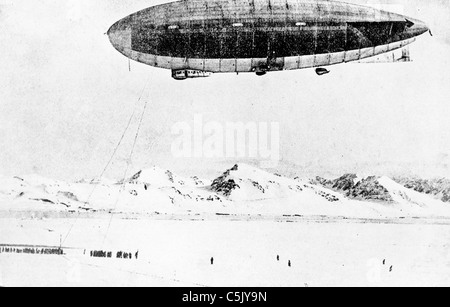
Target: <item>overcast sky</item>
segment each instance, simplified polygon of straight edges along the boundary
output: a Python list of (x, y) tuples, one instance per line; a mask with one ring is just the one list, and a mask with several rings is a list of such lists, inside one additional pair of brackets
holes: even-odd
[[(175, 159), (171, 153), (171, 128), (178, 121), (192, 122), (195, 114), (202, 114), (205, 120), (221, 122), (276, 122), (280, 123), (281, 157), (280, 172), (296, 173), (301, 176), (319, 175), (332, 176), (345, 172), (357, 172), (363, 174), (383, 174), (412, 173), (424, 176), (450, 176), (450, 79), (449, 10), (448, 1), (382, 1), (393, 9), (423, 20), (429, 24), (436, 36), (423, 35), (411, 48), (414, 63), (400, 64), (345, 64), (331, 67), (331, 74), (319, 78), (312, 69), (269, 74), (261, 79), (251, 74), (218, 74), (207, 79), (178, 82), (171, 79), (170, 72), (133, 62), (129, 73), (127, 60), (111, 46), (105, 32), (116, 21), (135, 11), (164, 2), (155, 0), (32, 0), (0, 0), (0, 161), (0, 174), (11, 175), (34, 173), (61, 179), (72, 179), (97, 176), (106, 164), (125, 127), (145, 84), (149, 85), (149, 105), (132, 162), (132, 170), (157, 165), (184, 174), (214, 175), (238, 160)], [(136, 127), (137, 117), (107, 176), (116, 178), (123, 172)], [(380, 1), (346, 1), (374, 5)]]

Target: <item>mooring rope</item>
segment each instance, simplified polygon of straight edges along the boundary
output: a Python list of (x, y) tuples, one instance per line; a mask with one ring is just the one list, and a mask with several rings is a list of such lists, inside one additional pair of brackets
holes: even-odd
[(103, 246), (105, 242), (109, 233), (110, 228), (111, 226), (115, 211), (119, 202), (121, 194), (125, 188), (126, 186), (127, 181), (127, 177), (130, 166), (132, 160), (139, 136), (142, 126), (143, 121), (148, 104), (148, 97), (145, 101), (143, 111), (142, 111), (138, 127), (135, 136), (131, 151), (127, 161), (127, 166), (123, 176), (122, 181), (121, 187), (115, 203), (114, 208), (111, 213), (108, 225), (103, 242)]
[[(149, 79), (147, 79), (142, 90), (140, 95), (136, 103), (131, 116), (130, 117), (117, 145), (116, 146), (110, 158), (101, 173), (97, 180), (94, 181), (94, 187), (85, 202), (85, 204), (89, 204), (92, 197), (99, 185), (101, 180), (106, 172), (110, 166), (116, 155), (118, 150), (122, 144), (126, 134), (128, 131), (133, 119), (134, 118), (138, 107), (143, 97), (149, 83)], [(62, 243), (63, 245), (70, 235), (80, 216), (81, 212), (78, 212), (77, 216), (71, 226)], [(141, 119), (140, 126), (142, 123), (142, 117)]]

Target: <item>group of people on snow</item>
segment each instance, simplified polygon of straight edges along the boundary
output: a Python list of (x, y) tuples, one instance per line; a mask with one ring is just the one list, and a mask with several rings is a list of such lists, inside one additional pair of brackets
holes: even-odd
[(52, 255), (63, 255), (63, 249), (61, 248), (49, 248), (29, 247), (1, 247), (0, 249), (0, 253), (10, 253), (21, 254)]
[[(95, 258), (113, 258), (113, 252), (109, 251), (105, 251), (99, 250), (101, 251), (95, 251), (95, 250), (90, 252), (90, 257)], [(133, 259), (133, 254), (129, 252), (126, 252), (120, 251), (116, 253), (116, 258), (119, 259)], [(134, 258), (137, 259), (138, 259), (139, 253), (139, 251), (138, 251), (134, 254)]]

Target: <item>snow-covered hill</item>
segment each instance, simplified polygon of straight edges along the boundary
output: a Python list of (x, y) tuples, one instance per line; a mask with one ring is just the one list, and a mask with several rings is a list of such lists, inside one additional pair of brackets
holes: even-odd
[(380, 184), (377, 177), (373, 176), (365, 178), (360, 178), (355, 174), (347, 174), (334, 180), (329, 180), (318, 177), (314, 180), (311, 181), (311, 183), (319, 184), (323, 186), (339, 192), (352, 199), (357, 199), (371, 201), (393, 202), (393, 200), (387, 189)]
[(178, 186), (204, 186), (204, 182), (196, 177), (190, 178), (185, 178), (178, 176), (170, 171), (159, 168), (155, 166), (155, 167), (148, 169), (142, 170), (137, 173), (128, 180), (128, 183), (141, 183), (147, 185), (147, 187), (154, 187), (158, 188)]
[(272, 174), (250, 166), (245, 164), (239, 164), (228, 170), (221, 176), (213, 181), (211, 188), (214, 191), (234, 201), (245, 201), (250, 200), (255, 201), (260, 200), (285, 198), (299, 193), (303, 191), (302, 183), (297, 181)]
[(78, 201), (71, 191), (72, 191), (72, 186), (64, 182), (57, 181), (34, 175), (28, 175), (26, 176), (16, 177), (12, 178), (0, 177), (0, 202), (10, 204), (9, 210), (49, 210), (69, 208), (71, 204)]
[(450, 180), (445, 178), (439, 178), (430, 180), (417, 178), (397, 177), (393, 180), (401, 184), (408, 189), (412, 189), (420, 193), (423, 193), (428, 195), (432, 195), (444, 202), (450, 202)]
[(171, 213), (179, 212), (202, 213), (212, 213), (225, 212), (230, 214), (321, 215), (374, 218), (416, 216), (450, 216), (450, 206), (432, 195), (415, 191), (404, 186), (386, 177), (374, 177), (360, 178), (356, 175), (348, 174), (334, 180), (329, 180), (318, 177), (314, 180), (293, 179), (270, 173), (246, 164), (238, 164), (226, 171), (214, 180), (203, 180), (196, 177), (185, 178), (177, 175), (170, 171), (156, 167), (142, 170), (124, 181), (116, 183), (108, 179), (94, 180), (83, 180), (73, 183), (68, 183), (49, 179), (34, 175), (10, 178), (0, 176), (0, 210), (18, 211), (22, 210), (45, 211), (49, 210), (64, 211), (94, 211), (134, 213), (152, 213), (156, 212)]
[(380, 184), (388, 190), (393, 200), (396, 204), (400, 205), (402, 211), (407, 212), (411, 214), (415, 214), (420, 215), (425, 214), (432, 212), (437, 215), (448, 215), (448, 211), (450, 208), (449, 204), (448, 204), (436, 199), (429, 195), (420, 193), (413, 190), (405, 187), (391, 179), (387, 177), (382, 177), (378, 179)]

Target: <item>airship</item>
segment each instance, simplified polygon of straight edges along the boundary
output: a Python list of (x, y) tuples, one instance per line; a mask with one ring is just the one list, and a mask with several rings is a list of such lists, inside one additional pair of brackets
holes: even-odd
[[(155, 67), (171, 70), (173, 78), (177, 80), (208, 77), (215, 73), (256, 73), (259, 77), (269, 72), (311, 68), (315, 68), (318, 75), (323, 75), (329, 72), (326, 66), (363, 60), (404, 48), (415, 41), (417, 37), (429, 31), (425, 23), (416, 19), (374, 8), (335, 1), (319, 0), (183, 0), (150, 7), (125, 17), (111, 26), (107, 33), (112, 46), (129, 59)], [(403, 57), (398, 60), (405, 60), (405, 51)]]

